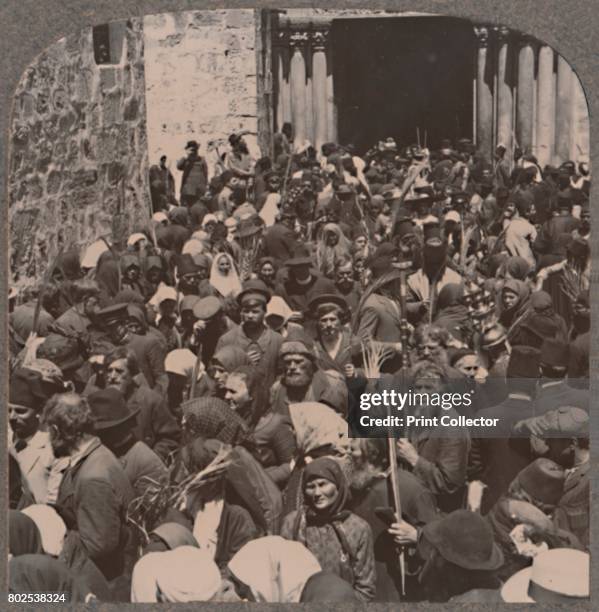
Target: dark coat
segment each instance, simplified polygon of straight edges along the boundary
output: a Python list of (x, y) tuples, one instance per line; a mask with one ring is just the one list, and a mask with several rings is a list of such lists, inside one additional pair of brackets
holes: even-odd
[(146, 333), (145, 335), (131, 334), (131, 339), (126, 346), (136, 354), (139, 367), (150, 387), (166, 397), (168, 387), (168, 377), (165, 370), (164, 362), (166, 355), (166, 345), (154, 335), (150, 333)]
[(548, 386), (541, 386), (548, 381), (543, 380), (534, 403), (534, 415), (538, 416), (555, 409), (566, 406), (574, 406), (589, 412), (589, 390), (577, 389), (570, 387), (564, 380)]
[(528, 439), (510, 441), (511, 429), (517, 422), (531, 417), (535, 415), (533, 401), (509, 397), (502, 403), (478, 412), (477, 417), (499, 418), (500, 420), (494, 429), (500, 437), (488, 438), (474, 438), (470, 458), (471, 470), (470, 479), (481, 479), (487, 486), (484, 492), (481, 508), (484, 515), (506, 491), (514, 478), (531, 460)]
[[(466, 479), (466, 471), (470, 446), (470, 439), (467, 429), (456, 427), (451, 432), (447, 426), (444, 430), (444, 436), (433, 436), (431, 431), (423, 429), (416, 432), (410, 439), (419, 454), (418, 461), (411, 471), (430, 492), (436, 496), (437, 504), (441, 510), (448, 512), (461, 507), (465, 489)], [(457, 414), (453, 409), (443, 413), (453, 418), (457, 418)]]
[[(376, 576), (376, 595), (373, 601), (401, 601), (401, 581), (399, 569), (399, 554), (388, 531), (388, 525), (375, 513), (375, 508), (393, 507), (393, 497), (389, 478), (378, 478), (364, 490), (359, 492), (352, 489), (352, 498), (350, 504), (350, 510), (369, 524), (373, 533)], [(421, 526), (438, 517), (434, 497), (430, 491), (423, 486), (413, 474), (400, 469), (398, 476), (403, 518), (414, 526)]]
[(287, 260), (291, 258), (293, 253), (297, 246), (297, 241), (293, 231), (281, 223), (276, 223), (266, 231), (263, 239), (263, 243), (266, 255), (273, 257), (276, 261), (277, 265), (283, 265)]
[(96, 564), (107, 580), (111, 580), (130, 570), (127, 559), (133, 548), (133, 539), (126, 521), (127, 508), (134, 495), (129, 481), (118, 460), (99, 440), (95, 440), (80, 461), (65, 471), (58, 494), (56, 509), (64, 521), (68, 531), (64, 547), (68, 551), (76, 550), (76, 554), (70, 556), (78, 559), (71, 567), (75, 569), (84, 565), (88, 558)]
[[(392, 343), (397, 343), (401, 341), (400, 325), (401, 321), (399, 308), (386, 297), (376, 294), (372, 294), (367, 299), (357, 315), (358, 328), (357, 335), (364, 343), (371, 339), (379, 342)], [(387, 360), (382, 367), (382, 372), (395, 372), (401, 365), (401, 359), (399, 355)]]
[(137, 416), (137, 423), (134, 431), (139, 440), (145, 442), (163, 461), (173, 451), (179, 447), (180, 433), (180, 428), (175, 418), (170, 411), (164, 398), (158, 393), (143, 384), (138, 384), (127, 400), (129, 408), (134, 410), (139, 409)]
[(558, 504), (553, 516), (555, 525), (559, 528), (573, 533), (587, 550), (589, 546), (590, 508), (590, 491), (589, 478), (590, 462), (587, 462), (567, 475), (564, 488), (564, 493)]

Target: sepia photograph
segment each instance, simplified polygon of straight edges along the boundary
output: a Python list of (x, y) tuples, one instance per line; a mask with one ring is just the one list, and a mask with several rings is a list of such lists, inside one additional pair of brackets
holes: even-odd
[(492, 23), (436, 14), (365, 9), (249, 8), (166, 12), (90, 25), (47, 46), (24, 70), (12, 101), (7, 149), (8, 255), (8, 531), (8, 602), (34, 604), (227, 602), (353, 604), (388, 602), (575, 604), (590, 597), (590, 535), (591, 165), (589, 108), (581, 80), (567, 59), (535, 34)]

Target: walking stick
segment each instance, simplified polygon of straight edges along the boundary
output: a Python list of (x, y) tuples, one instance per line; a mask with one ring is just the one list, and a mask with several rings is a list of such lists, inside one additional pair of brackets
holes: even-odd
[[(400, 282), (399, 300), (400, 304), (400, 330), (402, 363), (400, 373), (400, 384), (403, 389), (407, 382), (409, 365), (408, 334), (409, 336), (407, 317), (406, 319), (407, 309), (406, 303), (407, 297), (407, 289), (406, 274), (407, 270), (410, 266), (410, 262), (404, 262), (398, 266), (400, 274), (399, 278)], [(396, 439), (391, 430), (388, 437), (388, 450), (393, 501), (396, 519), (399, 523), (402, 519), (401, 502), (399, 488), (398, 467), (396, 449)], [(402, 595), (405, 595), (405, 578), (406, 574), (405, 557), (405, 551), (400, 546), (399, 555), (399, 561)], [(388, 411), (391, 412), (390, 406)]]

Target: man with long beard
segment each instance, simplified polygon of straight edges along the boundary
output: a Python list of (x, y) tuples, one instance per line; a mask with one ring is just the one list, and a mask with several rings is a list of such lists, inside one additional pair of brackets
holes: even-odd
[[(385, 517), (393, 518), (393, 494), (390, 481), (386, 439), (372, 438), (352, 439), (352, 472), (350, 481), (351, 493), (351, 510), (369, 524), (373, 533), (376, 574), (376, 594), (375, 601), (401, 601), (401, 582), (399, 566), (399, 552), (388, 530), (390, 523), (386, 522)], [(420, 526), (438, 518), (434, 497), (418, 480), (414, 475), (401, 469), (398, 474), (400, 499), (402, 504), (402, 517), (411, 524)]]
[(284, 341), (278, 354), (282, 363), (283, 374), (280, 380), (273, 385), (271, 392), (271, 403), (273, 411), (289, 416), (289, 404), (303, 402), (318, 402), (326, 404), (343, 415), (347, 414), (348, 393), (344, 378), (336, 372), (325, 372), (319, 369), (316, 363), (316, 357), (313, 347), (308, 339), (299, 338)]

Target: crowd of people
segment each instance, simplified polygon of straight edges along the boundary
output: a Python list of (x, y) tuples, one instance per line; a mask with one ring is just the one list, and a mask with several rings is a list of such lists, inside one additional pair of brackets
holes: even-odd
[[(352, 145), (326, 143), (320, 150), (294, 139), (291, 124), (274, 136), (272, 157), (252, 158), (243, 134), (232, 134), (225, 146), (211, 142), (205, 158), (192, 140), (179, 161), (180, 191), (164, 155), (148, 174), (154, 215), (146, 226), (133, 228), (125, 244), (105, 237), (81, 249), (62, 249), (37, 284), (10, 291), (9, 459), (10, 463), (9, 567), (11, 592), (67, 592), (72, 601), (171, 602), (204, 601), (310, 602), (343, 601), (571, 602), (589, 595), (589, 395), (590, 171), (585, 162), (540, 167), (533, 154), (498, 146), (491, 161), (467, 139), (441, 142), (437, 151), (384, 139), (360, 156)], [(364, 393), (381, 385), (428, 395), (450, 389), (474, 392), (472, 405), (451, 408), (447, 414), (499, 418), (496, 436), (482, 436), (463, 426), (446, 438), (406, 427), (394, 441), (349, 434), (348, 420)], [(421, 399), (419, 415), (435, 416), (442, 410)]]

